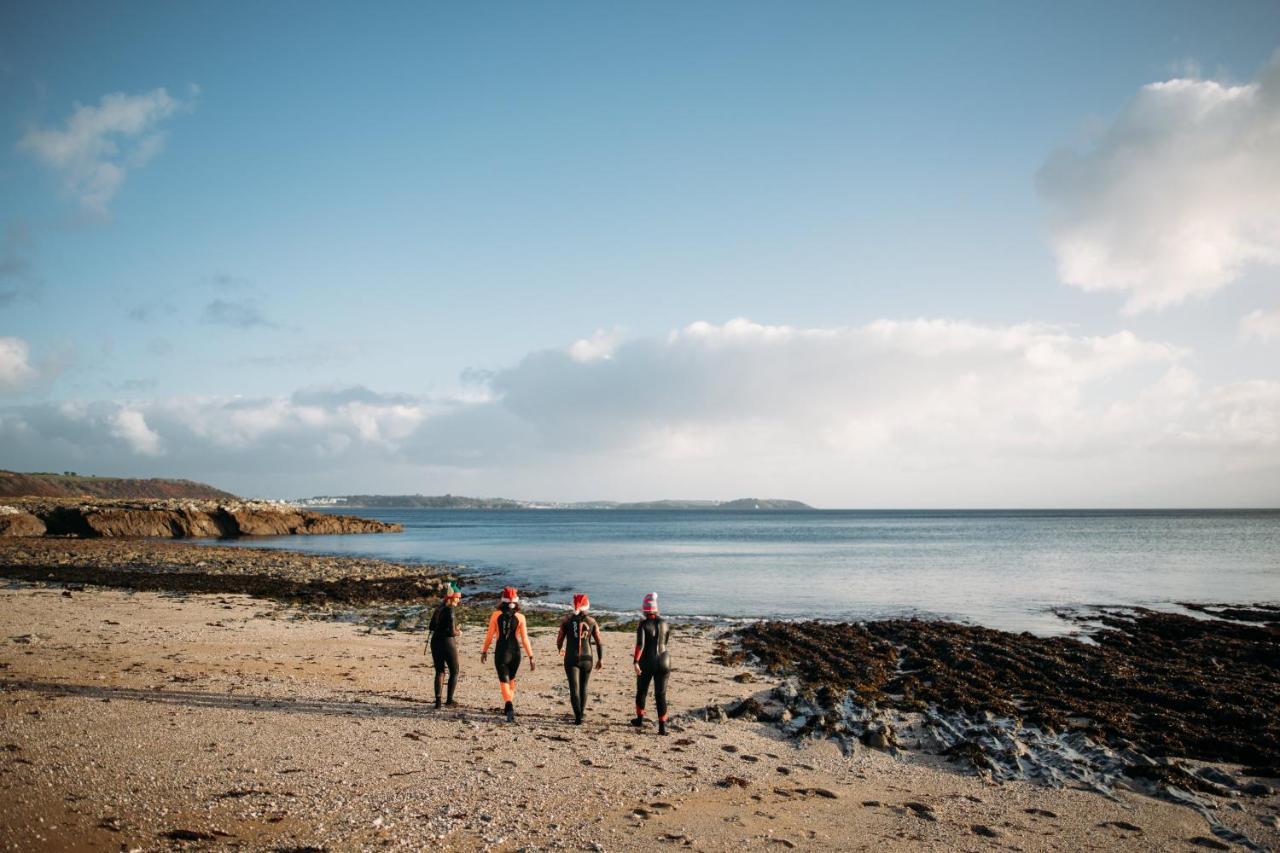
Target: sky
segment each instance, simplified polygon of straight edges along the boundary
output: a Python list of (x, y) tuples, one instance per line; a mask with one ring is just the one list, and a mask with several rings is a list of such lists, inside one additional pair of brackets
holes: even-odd
[(547, 500), (786, 497), (828, 507), (1280, 506), (1280, 16), (1274, 2), (1028, 3), (366, 4), (60, 3), (0, 5), (0, 468), (199, 479), (245, 495), (282, 498), (351, 493), (447, 493)]

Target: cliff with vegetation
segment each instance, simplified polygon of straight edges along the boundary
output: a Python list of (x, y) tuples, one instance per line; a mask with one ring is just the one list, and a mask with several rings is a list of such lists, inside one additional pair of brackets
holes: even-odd
[(206, 484), (183, 479), (136, 479), (80, 475), (73, 472), (55, 473), (23, 473), (0, 470), (0, 498), (33, 497), (58, 498), (76, 498), (85, 497), (119, 499), (134, 498), (165, 499), (238, 500), (235, 495)]

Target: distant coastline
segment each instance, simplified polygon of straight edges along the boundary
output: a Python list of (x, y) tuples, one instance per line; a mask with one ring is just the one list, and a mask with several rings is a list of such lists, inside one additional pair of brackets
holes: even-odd
[(291, 504), (301, 507), (381, 508), (473, 509), (496, 510), (632, 510), (706, 511), (711, 510), (739, 511), (748, 510), (776, 511), (815, 510), (812, 506), (799, 501), (784, 499), (743, 498), (727, 501), (701, 500), (664, 500), (637, 502), (594, 501), (578, 502), (523, 501), (505, 498), (478, 498), (446, 494), (434, 496), (415, 494), (411, 495), (368, 495), (316, 496), (291, 500)]

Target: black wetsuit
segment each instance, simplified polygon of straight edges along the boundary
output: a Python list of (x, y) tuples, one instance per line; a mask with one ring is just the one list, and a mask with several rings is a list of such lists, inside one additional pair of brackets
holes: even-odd
[(452, 704), (460, 667), (455, 637), (454, 608), (442, 603), (431, 616), (428, 629), (431, 633), (430, 645), (435, 673), (434, 687), (436, 701), (440, 701), (446, 668), (448, 673), (447, 701)]
[(584, 614), (575, 614), (562, 623), (557, 644), (564, 643), (564, 667), (568, 681), (572, 709), (576, 721), (581, 722), (587, 701), (589, 676), (593, 668), (591, 646), (594, 642), (603, 657), (598, 624), (594, 619)]
[(514, 681), (521, 663), (521, 647), (517, 632), (518, 625), (517, 612), (514, 608), (504, 608), (499, 611), (497, 626), (497, 634), (494, 649), (494, 665), (500, 682)]
[(667, 650), (670, 628), (666, 620), (660, 617), (652, 617), (642, 620), (637, 629), (636, 643), (637, 655), (636, 661), (642, 672), (637, 678), (636, 706), (639, 717), (644, 709), (649, 686), (652, 681), (659, 720), (665, 720), (667, 716), (667, 701), (666, 688), (671, 667), (670, 656)]

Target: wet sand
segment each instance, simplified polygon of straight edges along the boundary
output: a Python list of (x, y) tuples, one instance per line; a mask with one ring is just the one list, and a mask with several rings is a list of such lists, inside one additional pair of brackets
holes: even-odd
[[(480, 629), (463, 628), (464, 671), (456, 711), (431, 709), (431, 671), (419, 636), (304, 616), (289, 605), (240, 596), (135, 592), (92, 587), (66, 595), (59, 587), (15, 583), (0, 592), (0, 844), (7, 849), (139, 849), (233, 845), (251, 849), (651, 849), (668, 846), (694, 849), (1131, 850), (1203, 849), (1217, 845), (1204, 818), (1187, 808), (1125, 791), (1114, 797), (1018, 782), (993, 783), (931, 756), (858, 748), (846, 755), (830, 740), (788, 740), (773, 725), (743, 719), (709, 723), (693, 712), (711, 704), (728, 705), (773, 686), (763, 673), (747, 684), (734, 679), (748, 668), (713, 662), (719, 630), (679, 631), (674, 645), (673, 734), (667, 738), (629, 728), (634, 682), (627, 660), (631, 634), (606, 631), (606, 668), (595, 674), (586, 725), (573, 727), (552, 628), (532, 629), (538, 671), (521, 670), (515, 726), (498, 721), (499, 698), (491, 667), (479, 664)], [(1275, 796), (1214, 798), (1218, 820), (1274, 848), (1280, 803)]]

